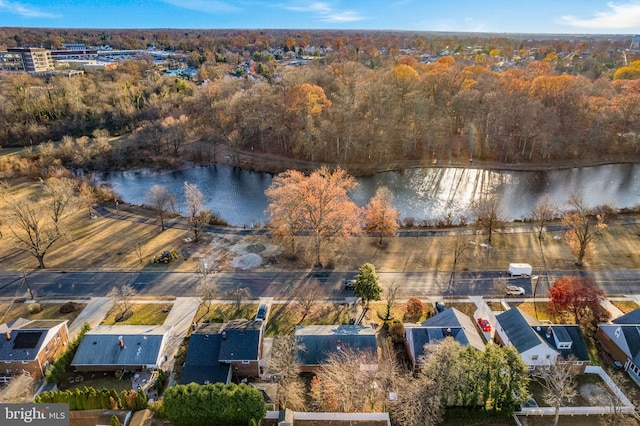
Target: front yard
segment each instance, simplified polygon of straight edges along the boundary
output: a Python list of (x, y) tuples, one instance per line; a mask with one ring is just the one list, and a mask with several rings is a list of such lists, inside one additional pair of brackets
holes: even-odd
[[(112, 325), (116, 324), (123, 325), (162, 325), (166, 319), (173, 305), (172, 303), (133, 303), (123, 317), (121, 311), (118, 307), (114, 307), (100, 325)], [(125, 319), (119, 320), (120, 316)]]
[(19, 302), (11, 303), (8, 302), (4, 303), (0, 303), (0, 323), (3, 323), (20, 318), (32, 320), (68, 320), (68, 324), (71, 324), (84, 308), (86, 304), (80, 303), (76, 303), (75, 308), (72, 312), (66, 313), (61, 313), (60, 309), (63, 303), (38, 303), (41, 309), (39, 312), (31, 313), (34, 308), (33, 303), (25, 303)]

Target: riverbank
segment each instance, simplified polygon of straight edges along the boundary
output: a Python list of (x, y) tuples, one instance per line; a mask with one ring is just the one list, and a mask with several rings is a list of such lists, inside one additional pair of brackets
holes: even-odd
[(554, 161), (539, 163), (504, 163), (493, 161), (450, 159), (452, 160), (437, 160), (431, 159), (398, 161), (379, 163), (358, 164), (337, 162), (333, 163), (323, 163), (291, 159), (287, 157), (251, 151), (241, 151), (225, 145), (219, 145), (216, 164), (238, 167), (251, 171), (277, 174), (289, 169), (304, 171), (314, 170), (322, 166), (341, 167), (354, 176), (365, 176), (377, 173), (420, 168), (456, 168), (481, 169), (495, 171), (527, 171), (534, 172), (538, 171), (559, 170), (615, 164), (635, 164), (640, 163), (640, 155), (633, 157), (598, 156), (594, 158), (585, 158), (573, 160)]
[[(78, 211), (63, 222), (69, 237), (52, 246), (45, 259), (48, 269), (62, 272), (66, 271), (197, 272), (206, 263), (209, 271), (234, 271), (246, 268), (258, 274), (262, 271), (312, 270), (313, 243), (309, 238), (299, 237), (297, 243), (297, 257), (292, 261), (264, 228), (207, 228), (199, 242), (194, 242), (183, 217), (173, 217), (167, 221), (168, 228), (162, 232), (154, 212), (139, 206), (127, 204), (103, 203), (92, 218), (86, 210)], [(528, 262), (538, 269), (575, 270), (577, 274), (584, 270), (603, 270), (636, 269), (640, 263), (640, 254), (638, 240), (640, 233), (639, 215), (630, 214), (611, 224), (602, 238), (596, 242), (596, 256), (581, 269), (574, 265), (575, 260), (564, 240), (564, 232), (556, 227), (545, 233), (543, 241), (539, 242), (535, 227), (520, 223), (510, 223), (505, 231), (494, 235), (492, 246), (484, 244), (484, 236), (476, 234), (473, 227), (437, 228), (419, 229), (412, 235), (385, 238), (383, 246), (377, 246), (377, 238), (359, 236), (345, 240), (338, 239), (325, 245), (322, 258), (325, 268), (341, 271), (355, 271), (365, 262), (373, 263), (379, 272), (449, 272), (453, 270), (452, 244), (456, 235), (464, 234), (469, 243), (468, 250), (457, 260), (456, 271), (504, 271), (510, 262)], [(0, 226), (6, 242), (0, 246), (0, 270), (17, 272), (23, 268), (28, 271), (37, 267), (37, 262), (33, 257), (10, 242), (10, 232), (4, 224)], [(152, 259), (165, 250), (177, 252), (178, 257), (167, 264), (153, 263)], [(27, 185), (22, 185), (22, 194), (27, 198), (30, 194)]]

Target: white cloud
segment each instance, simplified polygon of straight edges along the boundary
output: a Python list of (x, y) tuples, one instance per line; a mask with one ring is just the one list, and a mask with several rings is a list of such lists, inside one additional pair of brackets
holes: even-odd
[(15, 2), (11, 2), (0, 0), (0, 11), (8, 12), (9, 13), (23, 16), (29, 18), (55, 18), (59, 16), (57, 15), (46, 12)]
[(182, 8), (192, 10), (208, 13), (221, 13), (236, 12), (242, 9), (224, 1), (206, 0), (161, 0), (167, 3)]
[(285, 8), (292, 11), (301, 12), (315, 12), (323, 14), (327, 14), (331, 12), (331, 7), (327, 3), (321, 2), (315, 2), (308, 4), (304, 5), (290, 6), (285, 6)]
[(592, 18), (583, 19), (570, 15), (562, 16), (560, 19), (561, 22), (577, 28), (594, 29), (616, 29), (635, 28), (640, 27), (640, 2), (634, 1), (629, 3), (617, 4), (610, 2), (607, 5), (609, 10), (603, 12), (601, 11), (595, 12)]
[(365, 18), (357, 12), (345, 10), (335, 10), (330, 4), (323, 2), (310, 2), (312, 3), (304, 4), (290, 5), (282, 6), (287, 10), (304, 13), (312, 13), (317, 15), (316, 19), (323, 22), (343, 23), (364, 20)]

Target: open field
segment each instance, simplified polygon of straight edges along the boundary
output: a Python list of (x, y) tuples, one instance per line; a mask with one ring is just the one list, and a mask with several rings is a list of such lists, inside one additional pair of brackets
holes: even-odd
[[(291, 261), (281, 255), (282, 249), (266, 235), (205, 234), (199, 243), (192, 242), (186, 229), (170, 228), (161, 233), (157, 220), (148, 209), (135, 206), (106, 202), (101, 205), (115, 216), (90, 218), (87, 207), (78, 208), (63, 224), (69, 237), (55, 243), (45, 257), (47, 268), (57, 270), (145, 270), (191, 272), (198, 270), (201, 261), (206, 260), (221, 270), (233, 270), (232, 260), (259, 247), (264, 260), (276, 256), (278, 264), (258, 266), (271, 270), (310, 269), (313, 261), (304, 258), (310, 251), (310, 238), (298, 238), (298, 261)], [(376, 238), (356, 237), (346, 241), (336, 241), (324, 247), (322, 261), (338, 270), (355, 270), (366, 262), (374, 263), (378, 271), (452, 271), (453, 257), (447, 247), (451, 236), (431, 236), (427, 237), (394, 237), (385, 239), (384, 248), (376, 245)], [(504, 270), (510, 261), (530, 262), (535, 268), (562, 269), (576, 269), (574, 259), (560, 232), (547, 233), (540, 247), (536, 233), (532, 232), (505, 233), (494, 235), (492, 249), (481, 247), (483, 235), (470, 235), (468, 240), (476, 242), (458, 261), (457, 270)], [(636, 268), (640, 261), (640, 224), (619, 225), (613, 223), (596, 246), (597, 257), (584, 265), (588, 269)], [(5, 222), (0, 227), (5, 243), (0, 246), (0, 270), (31, 269), (37, 267), (37, 261), (25, 251), (18, 249)], [(21, 197), (34, 197), (39, 189), (36, 182), (24, 179), (14, 182), (14, 195)], [(168, 264), (154, 264), (150, 259), (165, 250), (176, 251), (179, 258)], [(466, 232), (471, 232), (471, 228), (461, 228)], [(513, 227), (523, 224), (509, 224)]]

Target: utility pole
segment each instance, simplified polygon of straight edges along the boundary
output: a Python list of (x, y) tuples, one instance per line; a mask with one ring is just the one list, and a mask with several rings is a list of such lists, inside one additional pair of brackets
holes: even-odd
[(34, 295), (29, 282), (26, 274), (23, 268), (21, 270), (23, 277), (24, 282), (26, 285), (30, 295), (30, 300), (32, 300), (34, 299)]

